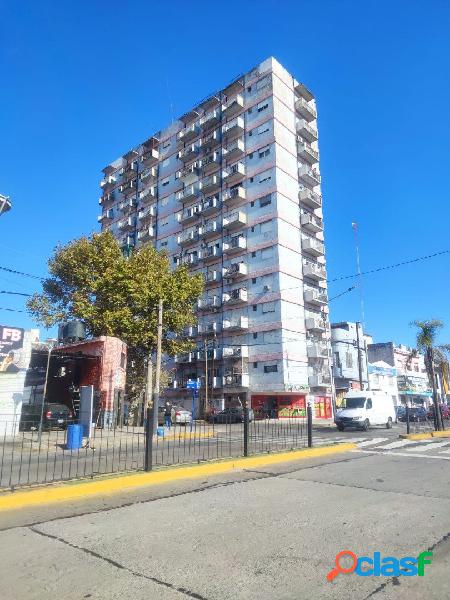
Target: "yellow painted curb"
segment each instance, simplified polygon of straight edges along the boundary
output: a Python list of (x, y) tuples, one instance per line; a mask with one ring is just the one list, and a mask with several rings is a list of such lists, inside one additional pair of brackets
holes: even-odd
[(302, 459), (313, 458), (350, 451), (356, 449), (356, 444), (348, 443), (343, 443), (330, 446), (324, 446), (280, 453), (254, 456), (246, 458), (230, 459), (218, 462), (210, 462), (193, 466), (171, 468), (150, 472), (141, 472), (123, 476), (77, 482), (63, 483), (30, 490), (15, 492), (6, 492), (0, 495), (0, 511), (10, 510), (91, 497), (97, 495), (111, 494), (128, 490), (186, 479), (202, 478), (239, 469), (244, 469), (265, 466)]
[(433, 432), (414, 434), (400, 434), (399, 437), (403, 439), (415, 440), (419, 440), (437, 438), (441, 438), (450, 437), (450, 431), (431, 431)]

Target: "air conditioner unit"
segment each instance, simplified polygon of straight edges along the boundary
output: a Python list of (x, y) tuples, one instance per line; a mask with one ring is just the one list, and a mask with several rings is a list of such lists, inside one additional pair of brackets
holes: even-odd
[(271, 289), (272, 288), (268, 285), (264, 285), (263, 287), (263, 291), (265, 292), (269, 292)]

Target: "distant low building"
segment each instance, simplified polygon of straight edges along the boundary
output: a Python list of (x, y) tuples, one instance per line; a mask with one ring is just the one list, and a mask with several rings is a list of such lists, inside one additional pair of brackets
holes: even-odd
[(397, 369), (394, 367), (383, 361), (377, 361), (373, 363), (369, 363), (368, 367), (369, 381), (369, 386), (371, 390), (380, 390), (386, 392), (393, 400), (396, 407), (399, 403), (400, 404), (397, 381)]
[(338, 400), (351, 390), (361, 390), (361, 379), (363, 389), (368, 388), (367, 359), (365, 337), (361, 323), (347, 322), (331, 323), (331, 341), (333, 357), (333, 365), (332, 369), (336, 394)]

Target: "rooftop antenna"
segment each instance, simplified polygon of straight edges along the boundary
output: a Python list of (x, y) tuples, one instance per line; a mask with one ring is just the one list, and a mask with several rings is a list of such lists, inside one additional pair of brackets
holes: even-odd
[(365, 329), (365, 313), (364, 302), (363, 285), (363, 281), (360, 264), (359, 240), (358, 231), (358, 225), (356, 222), (352, 222), (352, 227), (354, 234), (354, 238), (356, 258), (357, 274), (357, 278), (360, 295), (360, 299), (361, 321), (364, 332)]
[(175, 119), (174, 118), (174, 109), (172, 99), (170, 92), (168, 76), (166, 74), (166, 84), (168, 97), (169, 101), (169, 105), (171, 118), (171, 123), (173, 124)]

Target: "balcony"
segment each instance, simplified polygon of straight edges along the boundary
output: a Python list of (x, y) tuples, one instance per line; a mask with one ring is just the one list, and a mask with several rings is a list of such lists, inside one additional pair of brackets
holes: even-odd
[(211, 322), (213, 323), (205, 323), (199, 324), (198, 329), (199, 334), (202, 335), (212, 335), (216, 334), (220, 332), (221, 327), (220, 323), (216, 322)]
[(327, 346), (322, 344), (311, 344), (307, 346), (307, 354), (308, 358), (320, 359), (324, 359), (329, 357), (329, 352)]
[(121, 185), (119, 189), (121, 193), (122, 193), (124, 197), (127, 197), (131, 195), (136, 195), (137, 191), (137, 179), (133, 179), (135, 180), (128, 181), (128, 182)]
[(237, 139), (226, 147), (224, 150), (224, 156), (227, 161), (232, 161), (242, 157), (245, 152), (245, 145), (243, 139)]
[(118, 222), (118, 227), (120, 231), (132, 231), (135, 229), (136, 223), (135, 219), (132, 217), (128, 218)]
[(229, 119), (233, 117), (244, 109), (244, 100), (243, 95), (239, 94), (231, 99), (229, 101), (222, 105), (222, 110), (224, 118)]
[(303, 264), (303, 275), (317, 281), (322, 281), (326, 279), (326, 272), (324, 267), (320, 265), (308, 262)]
[(230, 293), (223, 293), (223, 304), (228, 306), (231, 305), (243, 304), (248, 302), (248, 293), (246, 288), (240, 288), (232, 290)]
[(222, 326), (224, 331), (243, 331), (248, 330), (249, 324), (248, 317), (240, 316), (240, 317), (233, 319), (228, 320), (224, 320)]
[(144, 204), (148, 203), (156, 199), (157, 195), (155, 187), (151, 186), (140, 192), (139, 197), (140, 201)]
[(197, 360), (200, 361), (204, 361), (207, 359), (206, 358), (211, 361), (214, 360), (220, 360), (221, 358), (221, 349), (219, 348), (208, 348), (207, 350), (203, 349), (199, 350), (197, 353)]
[(99, 200), (99, 205), (105, 207), (116, 201), (117, 199), (115, 192), (111, 192), (100, 197)]
[(153, 226), (149, 226), (139, 230), (138, 235), (138, 241), (143, 242), (149, 241), (155, 237), (155, 229)]
[(206, 274), (205, 275), (205, 286), (212, 286), (219, 283), (222, 279), (220, 271), (216, 270), (208, 270)]
[(184, 187), (184, 189), (177, 193), (177, 200), (181, 202), (187, 202), (193, 200), (198, 197), (200, 192), (199, 185), (195, 184), (196, 185), (189, 185)]
[(312, 305), (320, 307), (327, 304), (328, 300), (326, 294), (314, 289), (307, 289), (304, 293), (304, 301)]
[(153, 167), (151, 167), (142, 172), (143, 173), (139, 176), (144, 186), (145, 185), (153, 184), (156, 182), (157, 176), (157, 168)]
[(142, 165), (146, 167), (150, 167), (156, 165), (158, 162), (159, 158), (159, 154), (158, 150), (154, 149), (150, 149), (143, 153), (141, 157), (141, 161)]
[(238, 162), (231, 166), (226, 168), (223, 175), (225, 180), (226, 184), (230, 185), (234, 185), (242, 181), (245, 177), (245, 166), (242, 162)]
[(310, 187), (314, 187), (320, 184), (321, 180), (321, 176), (317, 170), (306, 165), (301, 165), (298, 170), (299, 180), (304, 184)]
[(231, 231), (238, 229), (246, 225), (247, 221), (246, 214), (242, 211), (237, 211), (223, 218), (223, 227)]
[(300, 158), (309, 164), (312, 165), (319, 161), (319, 152), (313, 149), (311, 145), (307, 143), (302, 141), (297, 141), (297, 153), (299, 158)]
[(233, 263), (228, 266), (224, 271), (224, 278), (235, 280), (244, 277), (248, 274), (248, 268), (246, 264), (242, 262), (237, 263)]
[(245, 127), (244, 120), (242, 117), (238, 117), (222, 126), (222, 132), (223, 136), (228, 142), (243, 134)]
[(212, 220), (212, 221), (205, 222), (207, 223), (202, 227), (201, 235), (202, 239), (209, 239), (215, 237), (221, 230), (220, 222)]
[(241, 387), (248, 388), (249, 386), (249, 374), (234, 374), (232, 375), (225, 375), (223, 378), (223, 387), (226, 388), (243, 388)]
[(198, 301), (198, 310), (203, 311), (205, 311), (217, 309), (221, 307), (221, 300), (219, 296), (212, 296), (214, 297), (209, 297), (203, 298)]
[(178, 157), (181, 161), (186, 162), (190, 160), (195, 158), (199, 153), (199, 146), (195, 144), (191, 144), (179, 151)]
[(174, 360), (175, 362), (180, 364), (185, 363), (191, 363), (196, 362), (197, 358), (196, 352), (185, 352), (187, 353), (183, 353), (175, 355)]
[(222, 354), (223, 358), (243, 358), (248, 357), (248, 346), (224, 346), (222, 349)]
[(215, 195), (213, 196), (207, 197), (204, 201), (202, 205), (202, 211), (203, 215), (208, 215), (218, 211), (221, 207), (220, 195)]
[(225, 254), (230, 255), (237, 254), (247, 249), (247, 240), (242, 236), (233, 236), (228, 240), (224, 242), (223, 247)]
[(324, 256), (324, 246), (323, 242), (313, 238), (302, 238), (302, 250), (312, 255), (317, 256)]
[(199, 230), (190, 230), (184, 232), (180, 235), (178, 237), (177, 241), (179, 245), (183, 247), (191, 245), (199, 241)]
[(129, 164), (125, 167), (122, 169), (122, 173), (123, 181), (124, 181), (135, 178), (136, 176), (137, 169), (137, 165), (133, 160), (133, 162)]
[(177, 134), (177, 142), (181, 143), (185, 143), (189, 142), (198, 137), (200, 133), (200, 129), (198, 125), (194, 123), (194, 124), (186, 127)]
[(315, 233), (323, 231), (323, 220), (315, 215), (310, 213), (305, 213), (301, 215), (301, 224), (308, 232)]
[(125, 235), (120, 238), (120, 242), (119, 242), (122, 249), (127, 249), (127, 250), (134, 247), (135, 243), (135, 239), (134, 235)]
[(201, 160), (201, 166), (203, 175), (207, 175), (216, 170), (220, 167), (221, 161), (221, 156), (220, 152), (214, 152)]
[(211, 193), (216, 191), (220, 188), (221, 184), (221, 179), (220, 175), (211, 175), (204, 178), (201, 183), (201, 189), (204, 194)]
[(299, 194), (299, 200), (312, 209), (316, 209), (322, 207), (322, 199), (321, 195), (309, 189), (303, 188), (305, 189), (300, 189)]
[(317, 118), (317, 113), (316, 108), (305, 99), (301, 97), (295, 103), (295, 107), (297, 112), (305, 121), (310, 122)]
[(191, 266), (196, 266), (199, 262), (199, 258), (197, 252), (192, 252), (182, 257), (180, 262), (181, 264), (182, 265), (190, 267)]
[(221, 143), (221, 133), (219, 129), (218, 129), (202, 138), (201, 143), (201, 150), (205, 153), (209, 153)]
[(197, 336), (197, 326), (185, 326), (182, 331), (182, 335), (183, 337), (192, 338)]
[(143, 224), (150, 223), (152, 222), (155, 216), (156, 212), (155, 206), (151, 206), (146, 208), (139, 211), (138, 216), (139, 222)]
[(212, 262), (216, 260), (221, 257), (222, 253), (220, 248), (214, 245), (215, 246), (208, 246), (201, 251), (201, 258), (204, 263)]
[(136, 204), (135, 200), (134, 198), (130, 198), (121, 202), (120, 201), (118, 208), (123, 215), (127, 215), (134, 211)]
[(193, 182), (197, 180), (200, 171), (199, 167), (197, 163), (194, 163), (182, 169), (179, 173), (179, 179), (186, 185), (192, 184)]
[(104, 192), (105, 192), (111, 189), (117, 182), (117, 180), (115, 176), (108, 176), (100, 182), (100, 186)]
[(112, 209), (107, 209), (98, 217), (98, 221), (102, 226), (106, 226), (110, 224), (113, 220), (114, 217)]
[(307, 330), (311, 332), (318, 333), (325, 333), (327, 329), (326, 320), (310, 317), (309, 317), (305, 319), (305, 325)]
[(242, 203), (246, 200), (246, 190), (241, 186), (237, 186), (233, 188), (225, 191), (222, 197), (224, 204), (229, 207)]
[(201, 213), (201, 205), (194, 205), (190, 207), (183, 210), (179, 217), (179, 221), (184, 224), (190, 223), (197, 220)]
[(220, 122), (221, 114), (220, 110), (216, 109), (208, 112), (200, 119), (200, 127), (204, 130), (216, 125)]
[(314, 100), (314, 96), (310, 90), (302, 83), (298, 83), (295, 87), (295, 92), (300, 96), (304, 98), (308, 101)]
[(327, 387), (331, 385), (331, 379), (329, 375), (321, 374), (313, 374), (308, 377), (309, 386), (312, 387)]
[(314, 142), (318, 140), (318, 133), (317, 129), (312, 126), (302, 119), (297, 122), (296, 128), (297, 132), (302, 138), (310, 143)]

